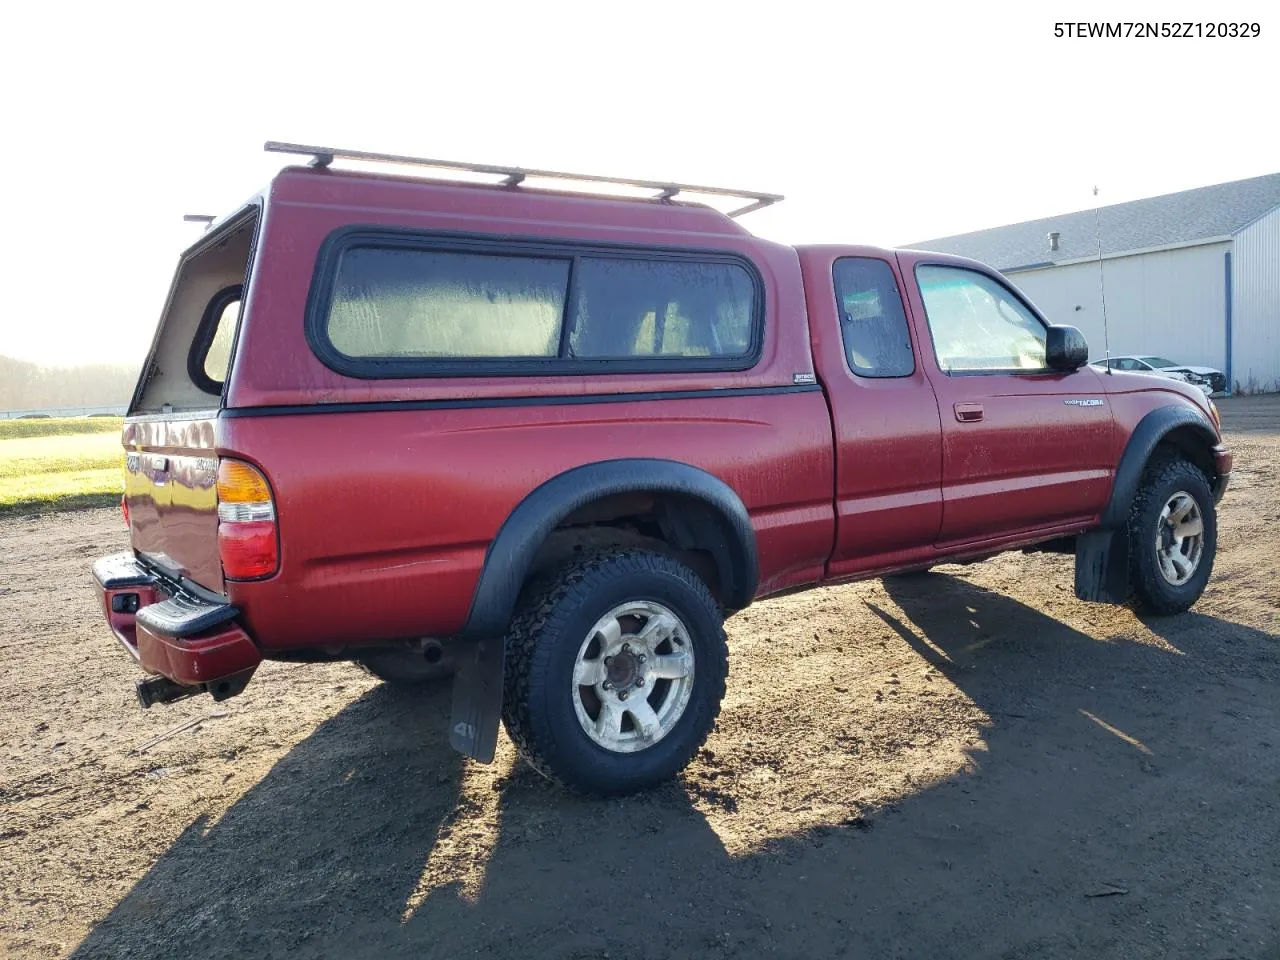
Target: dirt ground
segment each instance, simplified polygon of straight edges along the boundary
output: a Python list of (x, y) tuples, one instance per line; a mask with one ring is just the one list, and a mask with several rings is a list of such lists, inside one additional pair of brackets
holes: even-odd
[[(131, 689), (136, 669), (108, 636), (91, 590), (91, 560), (126, 543), (116, 510), (0, 521), (0, 949), (19, 957), (710, 957), (1280, 958), (1280, 397), (1222, 403), (1237, 470), (1221, 511), (1220, 555), (1210, 587), (1193, 612), (1160, 621), (1074, 599), (1070, 557), (1012, 555), (915, 579), (826, 589), (760, 604), (729, 622), (732, 673), (719, 727), (683, 779), (641, 797), (607, 802), (568, 797), (520, 764), (505, 737), (492, 767), (463, 762), (446, 744), (447, 692), (401, 695), (348, 666), (265, 665), (245, 695), (218, 706), (206, 698), (140, 712)], [(143, 751), (149, 738), (199, 716), (206, 722)]]

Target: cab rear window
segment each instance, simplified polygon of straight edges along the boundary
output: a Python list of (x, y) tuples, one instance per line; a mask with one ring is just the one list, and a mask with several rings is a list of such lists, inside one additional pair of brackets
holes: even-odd
[(626, 369), (742, 369), (755, 363), (761, 334), (761, 282), (752, 264), (733, 254), (601, 249), (596, 247), (357, 233), (338, 236), (320, 256), (307, 326), (308, 339), (321, 360), (340, 372), (359, 377), (611, 372)]

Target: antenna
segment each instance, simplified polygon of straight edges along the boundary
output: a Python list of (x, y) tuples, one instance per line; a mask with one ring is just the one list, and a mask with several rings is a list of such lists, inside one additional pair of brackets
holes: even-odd
[(1095, 232), (1097, 248), (1097, 257), (1104, 332), (1105, 367), (1107, 376), (1112, 375), (1112, 368), (1110, 362), (1109, 337), (1105, 291), (1105, 284), (1103, 268), (1100, 228), (1099, 207), (1096, 199), (1099, 193), (1096, 183), (1093, 188), (1093, 192), (1095, 199)]

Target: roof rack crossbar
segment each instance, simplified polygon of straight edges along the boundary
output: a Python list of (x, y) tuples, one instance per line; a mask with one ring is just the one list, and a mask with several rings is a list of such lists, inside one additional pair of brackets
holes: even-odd
[(612, 177), (593, 174), (578, 174), (555, 171), (434, 159), (268, 141), (264, 147), (265, 151), (311, 157), (310, 166), (328, 167), (337, 159), (418, 166), (443, 170), (457, 170), (503, 177), (499, 185), (514, 187), (529, 178), (570, 180), (587, 183), (603, 183), (658, 191), (651, 199), (668, 200), (681, 193), (731, 197), (752, 201), (728, 213), (728, 217), (737, 217), (784, 200), (782, 195), (729, 188)]

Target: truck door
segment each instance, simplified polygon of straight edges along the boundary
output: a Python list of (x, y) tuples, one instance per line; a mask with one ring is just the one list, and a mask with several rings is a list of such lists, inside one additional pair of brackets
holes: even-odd
[(941, 484), (941, 431), (934, 391), (919, 362), (917, 346), (904, 309), (898, 268), (891, 255), (845, 255), (823, 248), (809, 248), (801, 252), (816, 367), (830, 404), (835, 442), (837, 530), (827, 575), (835, 579), (870, 570), (908, 564), (932, 554), (942, 517)]
[(1089, 365), (1068, 374), (1045, 367), (1045, 322), (1021, 297), (995, 275), (959, 264), (929, 261), (928, 257), (900, 254), (903, 272), (917, 281), (907, 286), (918, 335), (932, 345), (922, 360), (939, 402), (943, 444), (943, 519), (939, 542), (940, 548), (1091, 520), (1104, 508), (1112, 484), (1112, 414), (1098, 374)]

